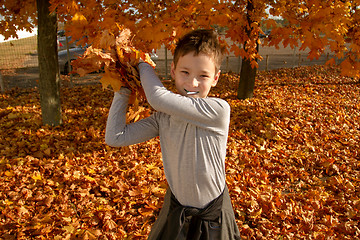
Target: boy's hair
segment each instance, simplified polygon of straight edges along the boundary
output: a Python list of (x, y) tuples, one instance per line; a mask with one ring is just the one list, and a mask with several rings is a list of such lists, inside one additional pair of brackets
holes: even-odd
[(215, 64), (216, 73), (220, 70), (221, 62), (222, 64), (224, 48), (220, 44), (218, 39), (218, 35), (212, 30), (203, 29), (199, 29), (190, 32), (184, 35), (178, 42), (174, 52), (174, 57), (173, 61), (175, 66), (177, 65), (179, 58), (193, 51), (195, 56), (199, 55), (200, 53), (204, 53), (212, 58)]

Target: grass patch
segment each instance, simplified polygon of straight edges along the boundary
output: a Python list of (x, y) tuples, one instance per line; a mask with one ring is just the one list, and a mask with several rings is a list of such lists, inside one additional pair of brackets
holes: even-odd
[(37, 51), (37, 36), (34, 36), (26, 38), (0, 43), (0, 69), (4, 69), (24, 67), (24, 62), (28, 59), (31, 54), (35, 54)]

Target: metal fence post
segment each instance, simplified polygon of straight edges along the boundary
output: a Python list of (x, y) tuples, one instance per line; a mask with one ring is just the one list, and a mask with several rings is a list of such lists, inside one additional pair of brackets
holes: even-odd
[(165, 78), (167, 81), (168, 77), (168, 64), (167, 53), (167, 49), (165, 45)]
[[(238, 59), (237, 73), (240, 74), (241, 70), (242, 60), (241, 56), (239, 54)], [(241, 44), (239, 44), (239, 48), (241, 48)]]
[(293, 67), (297, 66), (296, 65), (296, 46), (294, 47), (293, 56)]
[(0, 88), (2, 93), (6, 92), (5, 91), (5, 88), (3, 78), (1, 72), (0, 73)]
[(229, 56), (226, 56), (226, 72), (230, 71), (229, 70)]
[(69, 46), (68, 41), (68, 36), (66, 36), (66, 44), (67, 54), (68, 68), (68, 72), (70, 75), (70, 84), (71, 88), (73, 87), (72, 72), (71, 74), (72, 68), (70, 58)]
[(266, 55), (266, 63), (265, 70), (267, 73), (268, 69), (268, 65), (269, 55)]

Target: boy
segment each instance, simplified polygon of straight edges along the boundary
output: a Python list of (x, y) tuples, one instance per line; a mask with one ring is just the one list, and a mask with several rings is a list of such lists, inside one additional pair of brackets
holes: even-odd
[(171, 68), (171, 75), (174, 80), (178, 94), (171, 92), (164, 87), (151, 66), (143, 62), (139, 64), (140, 79), (148, 101), (157, 112), (150, 116), (135, 123), (126, 125), (125, 115), (130, 91), (124, 87), (115, 94), (109, 113), (106, 129), (105, 140), (107, 144), (115, 147), (129, 145), (145, 141), (160, 135), (160, 140), (164, 169), (169, 188), (165, 196), (163, 207), (152, 229), (148, 239), (174, 240), (179, 239), (240, 239), (227, 187), (225, 181), (225, 164), (226, 148), (230, 115), (230, 107), (226, 101), (216, 98), (207, 98), (210, 89), (216, 85), (219, 79), (223, 48), (219, 44), (217, 35), (212, 30), (195, 30), (185, 35), (178, 43), (174, 53), (174, 58)]

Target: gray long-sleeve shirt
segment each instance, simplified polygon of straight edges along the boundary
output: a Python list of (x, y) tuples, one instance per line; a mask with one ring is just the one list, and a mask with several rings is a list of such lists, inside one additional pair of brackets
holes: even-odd
[(150, 105), (157, 111), (149, 117), (131, 124), (126, 124), (126, 112), (130, 91), (124, 88), (115, 94), (109, 113), (106, 129), (105, 140), (108, 145), (116, 147), (131, 145), (148, 140), (159, 135), (160, 140), (164, 170), (170, 188), (181, 205), (202, 208), (220, 195), (225, 188), (225, 161), (227, 140), (230, 117), (230, 105), (225, 101), (218, 98), (193, 98), (179, 95), (167, 90), (156, 75), (152, 67), (147, 64), (139, 64), (141, 82)]

